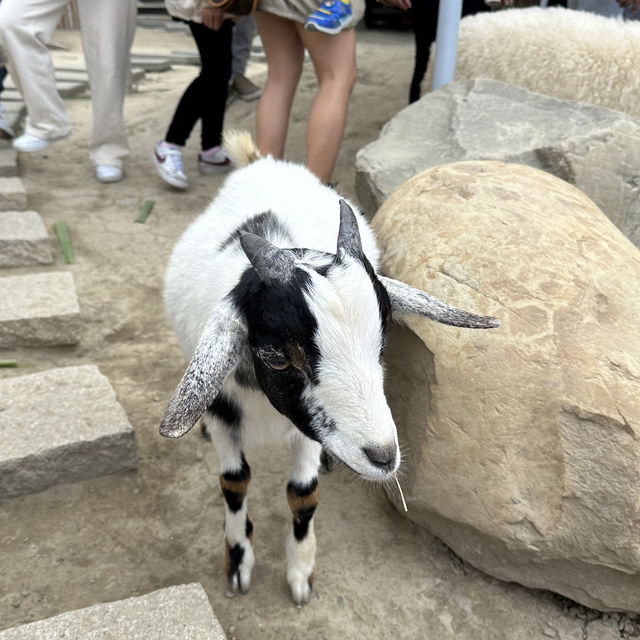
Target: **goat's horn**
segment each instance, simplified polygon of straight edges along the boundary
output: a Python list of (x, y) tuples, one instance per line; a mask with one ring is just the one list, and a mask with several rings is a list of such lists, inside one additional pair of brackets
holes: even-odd
[(182, 379), (173, 395), (165, 412), (160, 428), (160, 434), (166, 437), (177, 438), (188, 432), (195, 424), (203, 413), (214, 401), (225, 379), (236, 363), (241, 349), (246, 339), (247, 327), (231, 303), (223, 301), (207, 324), (194, 354)]
[(295, 263), (289, 251), (281, 249), (273, 244), (263, 237), (249, 232), (240, 235), (240, 242), (244, 252), (261, 279), (265, 282), (274, 281), (286, 281), (290, 279), (293, 273), (295, 267)]
[(500, 322), (497, 318), (490, 316), (481, 316), (458, 309), (420, 290), (401, 282), (390, 278), (379, 276), (380, 281), (388, 293), (393, 311), (400, 314), (412, 314), (427, 317), (441, 323), (461, 327), (482, 329), (500, 327)]
[(337, 258), (339, 262), (347, 255), (360, 258), (363, 255), (360, 235), (355, 214), (350, 206), (344, 199), (340, 199), (340, 222), (337, 243)]

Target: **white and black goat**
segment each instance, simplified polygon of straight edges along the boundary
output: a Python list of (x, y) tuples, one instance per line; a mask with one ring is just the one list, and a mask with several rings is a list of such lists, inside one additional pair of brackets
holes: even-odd
[(302, 166), (258, 155), (248, 134), (232, 134), (226, 142), (239, 164), (249, 165), (232, 173), (208, 209), (188, 227), (172, 253), (166, 277), (165, 305), (190, 363), (169, 404), (159, 431), (166, 437), (181, 437), (202, 417), (220, 457), (220, 481), (226, 502), (225, 536), (226, 552), (225, 567), (231, 593), (248, 591), (254, 559), (246, 495), (251, 472), (243, 453), (246, 445), (282, 438), (291, 442), (292, 458), (287, 495), (294, 523), (287, 539), (287, 578), (296, 604), (309, 601), (313, 577), (316, 545), (312, 519), (317, 503), (317, 474), (322, 447), (366, 479), (390, 479), (401, 463), (396, 428), (384, 395), (382, 358), (388, 321), (396, 314), (413, 313), (456, 326), (478, 328), (497, 327), (496, 319), (465, 313), (403, 283), (377, 275), (379, 253), (372, 230), (358, 210)]

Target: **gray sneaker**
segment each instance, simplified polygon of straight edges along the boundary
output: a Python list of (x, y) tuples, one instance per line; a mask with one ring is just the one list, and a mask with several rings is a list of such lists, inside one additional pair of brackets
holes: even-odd
[(263, 90), (242, 74), (236, 74), (231, 84), (230, 88), (243, 100), (248, 102), (253, 101), (259, 98)]

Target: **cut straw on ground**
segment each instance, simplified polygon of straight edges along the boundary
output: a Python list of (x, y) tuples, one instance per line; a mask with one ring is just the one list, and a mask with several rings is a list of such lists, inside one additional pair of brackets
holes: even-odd
[(17, 367), (19, 366), (17, 361), (16, 360), (4, 359), (0, 359), (0, 368), (8, 368)]
[(55, 222), (53, 227), (59, 240), (64, 258), (67, 264), (74, 264), (74, 255), (71, 243), (69, 228), (66, 222)]
[(155, 202), (152, 200), (146, 200), (134, 222), (139, 223), (145, 223), (154, 206)]

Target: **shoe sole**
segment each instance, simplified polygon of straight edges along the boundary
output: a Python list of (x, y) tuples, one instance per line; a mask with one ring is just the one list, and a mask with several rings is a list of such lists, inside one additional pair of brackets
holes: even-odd
[(189, 188), (189, 183), (177, 179), (164, 172), (164, 169), (158, 158), (155, 148), (152, 155), (154, 162), (155, 166), (158, 174), (167, 184), (178, 189), (185, 190)]
[(260, 89), (252, 93), (243, 94), (239, 93), (236, 91), (237, 96), (244, 101), (249, 102), (254, 101), (260, 97), (262, 92), (262, 90)]
[(13, 144), (13, 148), (21, 152), (28, 152), (26, 153), (41, 151), (56, 143), (64, 140), (70, 137), (71, 133), (51, 139), (43, 140), (41, 141), (47, 144), (45, 144), (30, 148), (25, 148), (20, 146), (16, 144), (20, 138), (14, 139)]
[(215, 164), (207, 163), (200, 161), (198, 162), (199, 169), (202, 174), (210, 175), (219, 174), (225, 173), (229, 171), (233, 168), (231, 161), (228, 161), (222, 164)]
[(319, 26), (313, 22), (306, 22), (304, 26), (305, 29), (313, 32), (317, 32), (324, 33), (330, 35), (336, 35), (345, 29), (349, 27), (352, 22), (353, 18), (352, 17), (347, 21), (338, 27), (332, 28)]

